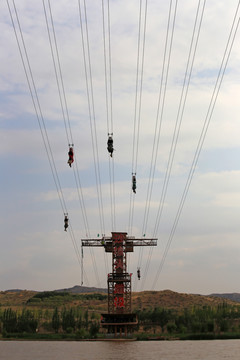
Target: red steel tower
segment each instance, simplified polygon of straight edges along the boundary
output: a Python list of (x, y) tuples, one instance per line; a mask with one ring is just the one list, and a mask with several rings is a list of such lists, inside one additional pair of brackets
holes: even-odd
[(127, 333), (131, 332), (137, 324), (137, 318), (136, 314), (132, 313), (131, 304), (131, 275), (127, 271), (127, 252), (133, 252), (135, 246), (157, 246), (157, 239), (136, 239), (133, 237), (128, 237), (126, 232), (112, 232), (112, 237), (102, 237), (102, 239), (82, 239), (82, 246), (95, 247), (104, 247), (106, 253), (112, 253), (112, 272), (108, 276), (107, 282), (108, 284), (108, 313), (102, 315), (101, 324), (103, 328), (106, 328), (108, 333), (114, 333), (116, 337), (118, 334), (127, 336)]

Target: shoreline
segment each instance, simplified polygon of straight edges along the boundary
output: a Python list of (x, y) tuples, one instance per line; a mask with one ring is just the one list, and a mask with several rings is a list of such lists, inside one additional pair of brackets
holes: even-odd
[(130, 338), (119, 337), (105, 338), (79, 338), (73, 335), (65, 334), (21, 334), (17, 335), (13, 334), (9, 334), (4, 337), (0, 337), (0, 341), (89, 341), (110, 341), (121, 342), (125, 341), (129, 342), (134, 341), (185, 341), (192, 340), (190, 341), (209, 340), (233, 340), (240, 339), (240, 333), (207, 334), (201, 333), (196, 334), (179, 335), (173, 336), (141, 336), (141, 335)]

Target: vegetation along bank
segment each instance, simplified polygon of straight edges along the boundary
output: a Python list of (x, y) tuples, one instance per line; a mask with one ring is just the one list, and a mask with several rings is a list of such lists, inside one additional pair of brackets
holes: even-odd
[[(0, 339), (40, 339), (59, 340), (104, 339), (110, 337), (100, 327), (101, 313), (107, 312), (107, 293), (97, 293), (75, 294), (65, 291), (59, 292), (55, 291), (37, 292), (30, 291), (0, 292)], [(137, 313), (139, 323), (131, 337), (138, 340), (147, 340), (200, 339), (233, 339), (240, 338), (240, 303), (220, 298), (186, 294), (180, 294), (168, 290), (159, 292), (147, 291), (134, 293), (132, 299), (133, 312)]]

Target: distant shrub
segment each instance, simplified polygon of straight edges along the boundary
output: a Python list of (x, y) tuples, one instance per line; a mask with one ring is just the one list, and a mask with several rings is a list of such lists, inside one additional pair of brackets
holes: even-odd
[(50, 322), (46, 321), (44, 321), (41, 325), (44, 330), (47, 331), (51, 331), (52, 329), (52, 324)]
[(70, 295), (69, 292), (64, 292), (48, 291), (43, 291), (45, 292), (41, 292), (36, 294), (31, 298), (28, 301), (28, 302), (33, 300), (34, 299), (39, 299), (43, 300), (49, 298), (56, 297), (60, 298), (58, 297), (65, 297)]
[(82, 328), (76, 332), (76, 339), (85, 339), (89, 338), (89, 333), (84, 329)]
[(78, 295), (79, 298), (85, 300), (83, 299), (90, 300), (94, 299), (99, 300), (105, 300), (107, 299), (107, 295), (105, 294), (96, 293), (93, 293), (89, 294), (84, 294)]
[(41, 299), (39, 298), (30, 298), (27, 302), (27, 303), (36, 304), (41, 303)]
[(89, 332), (91, 337), (94, 338), (98, 337), (97, 336), (97, 334), (99, 331), (100, 326), (99, 323), (95, 322), (92, 322), (90, 328)]
[(68, 334), (72, 334), (74, 331), (75, 330), (71, 327), (68, 327), (66, 330), (67, 335)]
[(73, 300), (95, 300), (93, 299), (100, 300), (106, 300), (108, 295), (104, 294), (97, 293), (85, 294), (74, 294), (67, 292), (48, 291), (44, 291), (36, 294), (26, 302), (29, 304), (35, 304), (39, 303), (43, 301), (49, 301), (57, 303), (61, 303), (66, 300), (70, 301)]
[(176, 324), (172, 322), (171, 322), (167, 325), (167, 329), (168, 333), (172, 334), (172, 333), (176, 332), (177, 328)]

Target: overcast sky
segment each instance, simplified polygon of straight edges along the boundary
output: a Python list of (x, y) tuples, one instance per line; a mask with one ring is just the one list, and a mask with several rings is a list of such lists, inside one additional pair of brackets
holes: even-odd
[[(237, 27), (240, 14), (237, 0), (178, 1), (152, 0), (147, 1), (129, 0), (111, 0), (105, 1), (89, 0), (84, 8), (84, 1), (50, 0), (36, 1), (6, 0), (0, 2), (0, 122), (1, 214), (0, 290), (13, 289), (50, 290), (81, 285), (81, 239), (88, 237), (111, 236), (112, 231), (122, 231), (138, 238), (158, 238), (158, 247), (137, 249), (128, 259), (128, 271), (133, 273), (133, 290), (171, 290), (181, 292), (207, 294), (215, 292), (239, 292), (240, 252), (240, 123), (239, 119), (240, 105), (240, 34)], [(84, 285), (107, 287), (107, 273), (111, 271), (111, 254), (104, 254), (103, 248), (84, 248)], [(76, 160), (72, 168), (68, 167), (68, 145), (73, 141)], [(112, 160), (107, 151), (108, 132), (113, 132), (114, 150)], [(132, 172), (136, 172), (137, 190), (135, 196), (131, 191)], [(63, 219), (67, 210), (71, 227), (65, 233)], [(142, 277), (138, 282), (136, 275), (138, 265), (141, 269)]]

